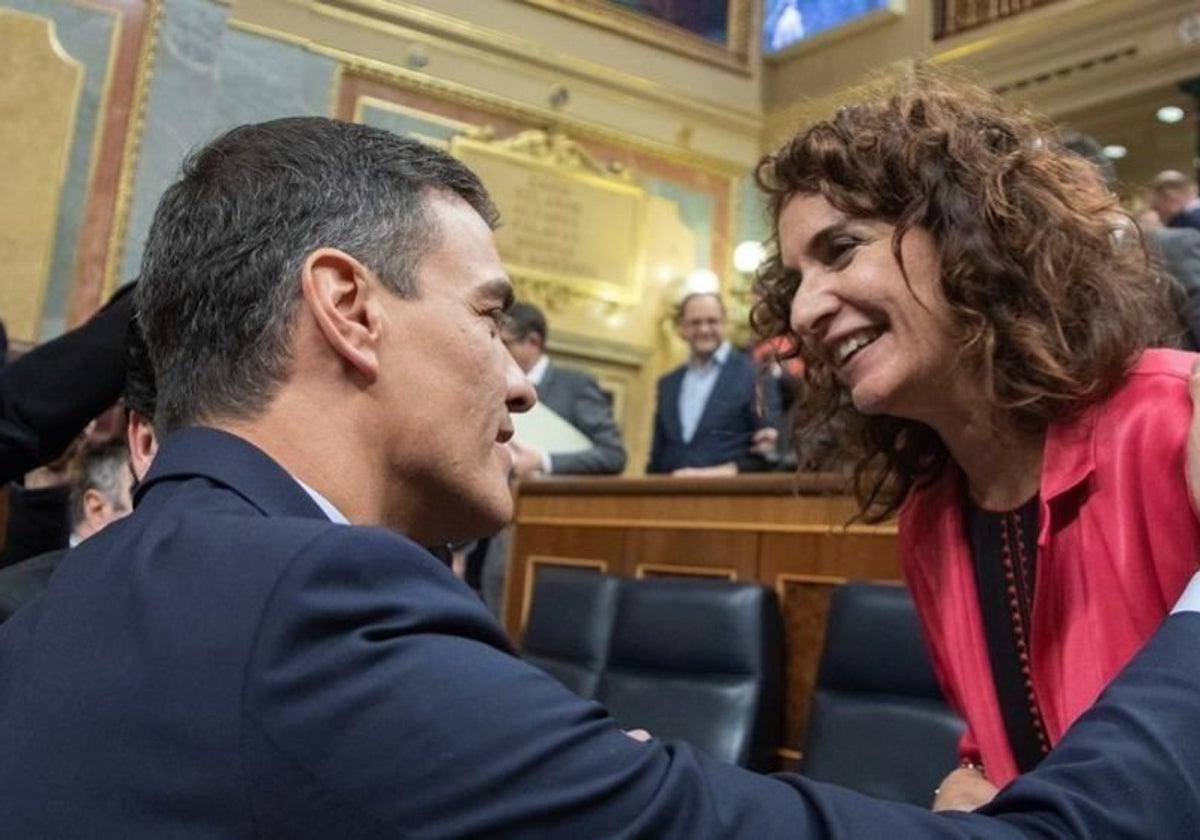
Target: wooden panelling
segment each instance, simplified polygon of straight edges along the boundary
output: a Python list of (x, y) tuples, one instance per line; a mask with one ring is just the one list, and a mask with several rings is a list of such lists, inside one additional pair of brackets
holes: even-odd
[(724, 573), (732, 572), (735, 580), (752, 581), (756, 579), (756, 557), (758, 544), (758, 535), (750, 532), (706, 531), (689, 531), (681, 529), (632, 529), (627, 536), (624, 568), (637, 577), (637, 569), (647, 564), (720, 571)]
[(505, 624), (514, 640), (519, 640), (528, 611), (528, 585), (532, 564), (538, 560), (547, 561), (550, 557), (576, 562), (603, 563), (609, 573), (631, 576), (625, 569), (622, 561), (625, 555), (625, 532), (613, 529), (561, 528), (545, 526), (528, 526), (516, 529), (513, 538), (509, 568), (505, 586), (504, 609)]
[(803, 740), (821, 651), (823, 647), (830, 598), (834, 587), (843, 582), (843, 578), (825, 578), (800, 575), (780, 575), (778, 590), (788, 644), (786, 672), (786, 689), (788, 702), (785, 714), (784, 746), (797, 750)]
[(528, 606), (532, 570), (543, 563), (596, 564), (602, 561), (610, 574), (633, 577), (672, 575), (718, 577), (758, 582), (774, 589), (779, 596), (787, 639), (787, 714), (781, 755), (792, 756), (801, 742), (824, 635), (830, 593), (837, 584), (850, 579), (899, 580), (895, 525), (849, 525), (857, 506), (837, 479), (827, 476), (793, 476), (779, 474), (711, 479), (544, 479), (522, 484), (517, 503), (515, 533), (505, 605), (506, 627), (517, 640)]

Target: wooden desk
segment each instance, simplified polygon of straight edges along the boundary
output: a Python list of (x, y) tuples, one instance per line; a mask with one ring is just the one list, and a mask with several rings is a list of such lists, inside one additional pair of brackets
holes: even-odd
[(546, 565), (582, 566), (621, 576), (701, 576), (762, 583), (776, 590), (784, 616), (788, 648), (786, 741), (781, 754), (792, 759), (802, 736), (824, 632), (831, 587), (850, 579), (900, 581), (894, 522), (881, 525), (846, 524), (857, 508), (840, 478), (827, 475), (760, 474), (707, 479), (637, 478), (548, 478), (523, 483), (518, 491), (514, 534), (504, 602), (504, 622), (512, 638), (519, 639), (528, 612), (536, 569)]

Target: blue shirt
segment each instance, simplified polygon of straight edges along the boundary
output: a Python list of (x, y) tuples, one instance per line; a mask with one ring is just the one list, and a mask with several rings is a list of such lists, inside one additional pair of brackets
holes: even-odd
[(684, 441), (691, 443), (721, 370), (731, 351), (731, 345), (726, 340), (717, 349), (708, 361), (700, 364), (689, 363), (682, 380), (679, 398), (679, 410), (682, 432)]

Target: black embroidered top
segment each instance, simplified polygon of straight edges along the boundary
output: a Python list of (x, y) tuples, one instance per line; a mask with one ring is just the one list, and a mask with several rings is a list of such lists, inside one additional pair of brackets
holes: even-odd
[(1033, 690), (1028, 657), (1036, 565), (1039, 500), (1036, 496), (1016, 509), (1003, 512), (986, 511), (968, 500), (965, 513), (967, 535), (971, 547), (978, 593), (991, 665), (1002, 716), (1014, 757), (1021, 773), (1033, 769), (1050, 748)]

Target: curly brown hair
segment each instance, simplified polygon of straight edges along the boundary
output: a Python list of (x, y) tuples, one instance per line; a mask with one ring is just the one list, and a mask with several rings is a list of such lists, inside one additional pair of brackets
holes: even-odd
[(921, 65), (875, 84), (863, 103), (839, 109), (833, 118), (806, 127), (758, 164), (755, 179), (767, 194), (775, 231), (757, 281), (762, 298), (751, 315), (757, 332), (766, 337), (787, 335), (805, 363), (805, 403), (798, 415), (798, 440), (830, 421), (841, 430), (842, 444), (855, 459), (854, 484), (863, 518), (875, 522), (896, 512), (913, 488), (938, 476), (950, 458), (944, 443), (931, 427), (909, 419), (858, 414), (828, 363), (805, 347), (790, 327), (790, 308), (799, 280), (780, 265), (778, 223), (785, 203), (795, 194), (816, 194), (850, 217), (882, 219), (895, 226), (892, 248), (903, 273), (900, 243), (906, 231), (917, 226), (931, 233), (939, 255), (942, 289), (958, 328), (959, 363), (972, 367), (985, 384), (997, 429), (1042, 433), (1050, 423), (1072, 416), (1116, 387), (1143, 348), (1177, 338), (1166, 291), (1133, 223), (1087, 160), (1063, 148), (1055, 130), (1037, 116), (972, 84)]

